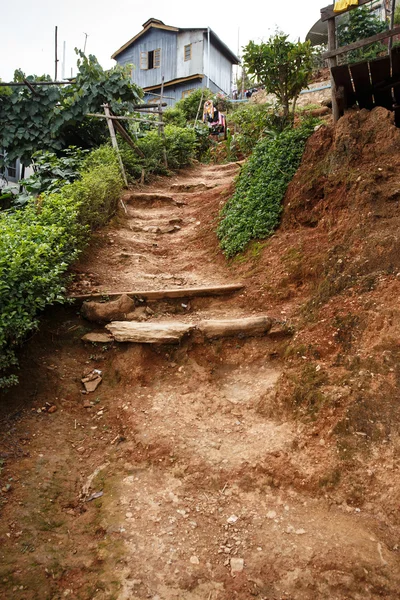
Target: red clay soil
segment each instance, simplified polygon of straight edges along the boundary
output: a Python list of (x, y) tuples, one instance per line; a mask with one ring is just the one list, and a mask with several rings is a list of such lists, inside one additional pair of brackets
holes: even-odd
[[(136, 297), (133, 319), (151, 322), (177, 319), (183, 321), (268, 314), (277, 321), (268, 336), (207, 341), (189, 338), (175, 346), (81, 342), (83, 333), (104, 331), (104, 326), (82, 319), (78, 305), (46, 311), (39, 332), (22, 348), (20, 386), (6, 394), (1, 406), (1, 451), (0, 599), (76, 599), (231, 600), (398, 599), (400, 586), (399, 525), (400, 326), (398, 300), (400, 289), (399, 214), (400, 189), (400, 133), (387, 110), (380, 109), (347, 114), (336, 126), (324, 125), (310, 138), (300, 167), (287, 192), (281, 228), (269, 240), (253, 243), (244, 255), (227, 264), (219, 249), (215, 233), (219, 211), (229, 196), (239, 165), (197, 166), (170, 179), (160, 178), (148, 187), (125, 193), (128, 215), (121, 210), (110, 226), (100, 232), (75, 268), (70, 293), (124, 292), (244, 282), (244, 291), (227, 297), (168, 300), (144, 304)], [(101, 371), (102, 383), (94, 392), (86, 395), (80, 379), (95, 368)]]

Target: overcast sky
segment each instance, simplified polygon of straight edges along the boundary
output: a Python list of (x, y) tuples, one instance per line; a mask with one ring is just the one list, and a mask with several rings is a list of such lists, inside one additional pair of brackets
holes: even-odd
[(234, 52), (238, 52), (238, 32), (241, 47), (251, 39), (257, 41), (268, 38), (277, 27), (289, 35), (294, 40), (298, 38), (304, 39), (308, 31), (318, 18), (320, 8), (330, 3), (326, 0), (266, 0), (255, 2), (232, 0), (228, 2), (208, 2), (181, 0), (135, 0), (118, 0), (114, 2), (98, 0), (20, 0), (14, 4), (10, 2), (2, 3), (0, 19), (1, 24), (0, 45), (0, 79), (11, 82), (15, 68), (20, 68), (27, 74), (49, 74), (54, 77), (54, 27), (58, 26), (59, 75), (61, 75), (61, 64), (64, 40), (66, 44), (66, 76), (71, 76), (71, 67), (76, 73), (76, 59), (73, 49), (77, 47), (83, 50), (86, 32), (88, 34), (86, 52), (95, 55), (105, 69), (115, 64), (110, 55), (142, 29), (142, 24), (151, 17), (162, 20), (166, 24), (181, 27), (210, 27)]

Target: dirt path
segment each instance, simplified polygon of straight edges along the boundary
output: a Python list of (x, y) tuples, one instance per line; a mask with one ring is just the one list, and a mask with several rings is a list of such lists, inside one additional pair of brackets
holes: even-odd
[[(382, 523), (354, 507), (334, 505), (307, 484), (322, 471), (318, 454), (303, 451), (303, 427), (300, 423), (278, 421), (268, 407), (283, 367), (281, 359), (287, 339), (279, 329), (264, 337), (223, 339), (201, 343), (190, 339), (177, 346), (151, 347), (139, 344), (107, 345), (83, 345), (79, 339), (86, 331), (104, 331), (102, 326), (91, 325), (64, 309), (48, 314), (41, 333), (26, 350), (20, 390), (10, 395), (8, 415), (4, 420), (3, 518), (1, 527), (2, 565), (0, 573), (1, 598), (19, 599), (70, 598), (83, 599), (224, 600), (257, 598), (275, 600), (398, 598), (400, 564), (390, 545), (390, 534)], [(203, 242), (209, 207), (225, 199), (237, 166), (199, 167), (144, 191), (147, 196), (125, 195), (129, 214), (100, 236), (80, 264), (74, 292), (89, 293), (236, 283), (235, 272)], [(151, 321), (249, 316), (257, 312), (246, 302), (246, 292), (230, 296), (153, 303), (139, 318)], [(102, 370), (103, 382), (93, 394), (82, 395), (81, 376), (95, 368)], [(46, 404), (58, 409), (49, 415)], [(37, 362), (32, 364), (32, 348)]]

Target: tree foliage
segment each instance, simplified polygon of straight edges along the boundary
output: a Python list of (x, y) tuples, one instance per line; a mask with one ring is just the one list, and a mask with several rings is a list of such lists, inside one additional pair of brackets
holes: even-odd
[(283, 117), (293, 117), (295, 104), (301, 90), (307, 86), (312, 72), (312, 49), (309, 41), (303, 43), (299, 42), (295, 43), (289, 41), (288, 36), (279, 32), (270, 37), (268, 41), (257, 44), (252, 41), (244, 48), (243, 58), (249, 73), (255, 76), (258, 82), (265, 86), (266, 92), (275, 94), (283, 110)]
[[(133, 105), (139, 101), (143, 92), (130, 81), (130, 71), (128, 67), (117, 66), (105, 72), (94, 56), (87, 57), (79, 51), (78, 65), (78, 73), (71, 85), (59, 86), (35, 86), (35, 93), (25, 86), (11, 88), (11, 94), (0, 96), (0, 147), (5, 148), (9, 162), (19, 157), (24, 165), (28, 165), (34, 152), (41, 150), (56, 152), (71, 145), (89, 148), (99, 145), (106, 138), (106, 123), (97, 119), (86, 117), (86, 113), (102, 112), (102, 104), (109, 103), (114, 113), (120, 114), (133, 109)], [(16, 81), (50, 80), (48, 77), (25, 76), (21, 71), (16, 71), (15, 76)]]
[[(346, 21), (338, 25), (338, 38), (339, 46), (350, 44), (359, 40), (370, 37), (387, 29), (387, 24), (374, 14), (365, 5), (348, 12)], [(381, 52), (387, 49), (382, 43), (378, 42), (368, 46), (352, 51), (347, 54), (347, 62), (352, 63), (376, 58)]]

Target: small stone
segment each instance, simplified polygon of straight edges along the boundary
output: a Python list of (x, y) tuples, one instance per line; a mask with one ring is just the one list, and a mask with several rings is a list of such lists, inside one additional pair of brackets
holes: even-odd
[(244, 567), (244, 560), (245, 559), (241, 558), (232, 557), (230, 560), (231, 572), (232, 576), (233, 574), (242, 572)]
[(194, 555), (190, 557), (190, 563), (196, 565), (198, 565), (200, 562), (197, 556)]
[(126, 511), (125, 517), (129, 519), (133, 517), (133, 513), (128, 511), (127, 513)]
[(57, 406), (55, 405), (53, 405), (48, 408), (47, 412), (51, 414), (57, 411)]
[(113, 338), (107, 334), (105, 333), (100, 333), (92, 332), (84, 335), (81, 339), (83, 342), (100, 343), (104, 344), (113, 342)]
[(227, 522), (231, 524), (235, 523), (238, 519), (238, 516), (234, 515), (231, 515), (227, 520)]
[(272, 511), (269, 511), (266, 515), (266, 516), (268, 519), (272, 519), (276, 518), (277, 514), (276, 511), (270, 510)]
[(297, 530), (295, 530), (295, 534), (298, 535), (302, 535), (306, 533), (305, 529), (301, 528)]

